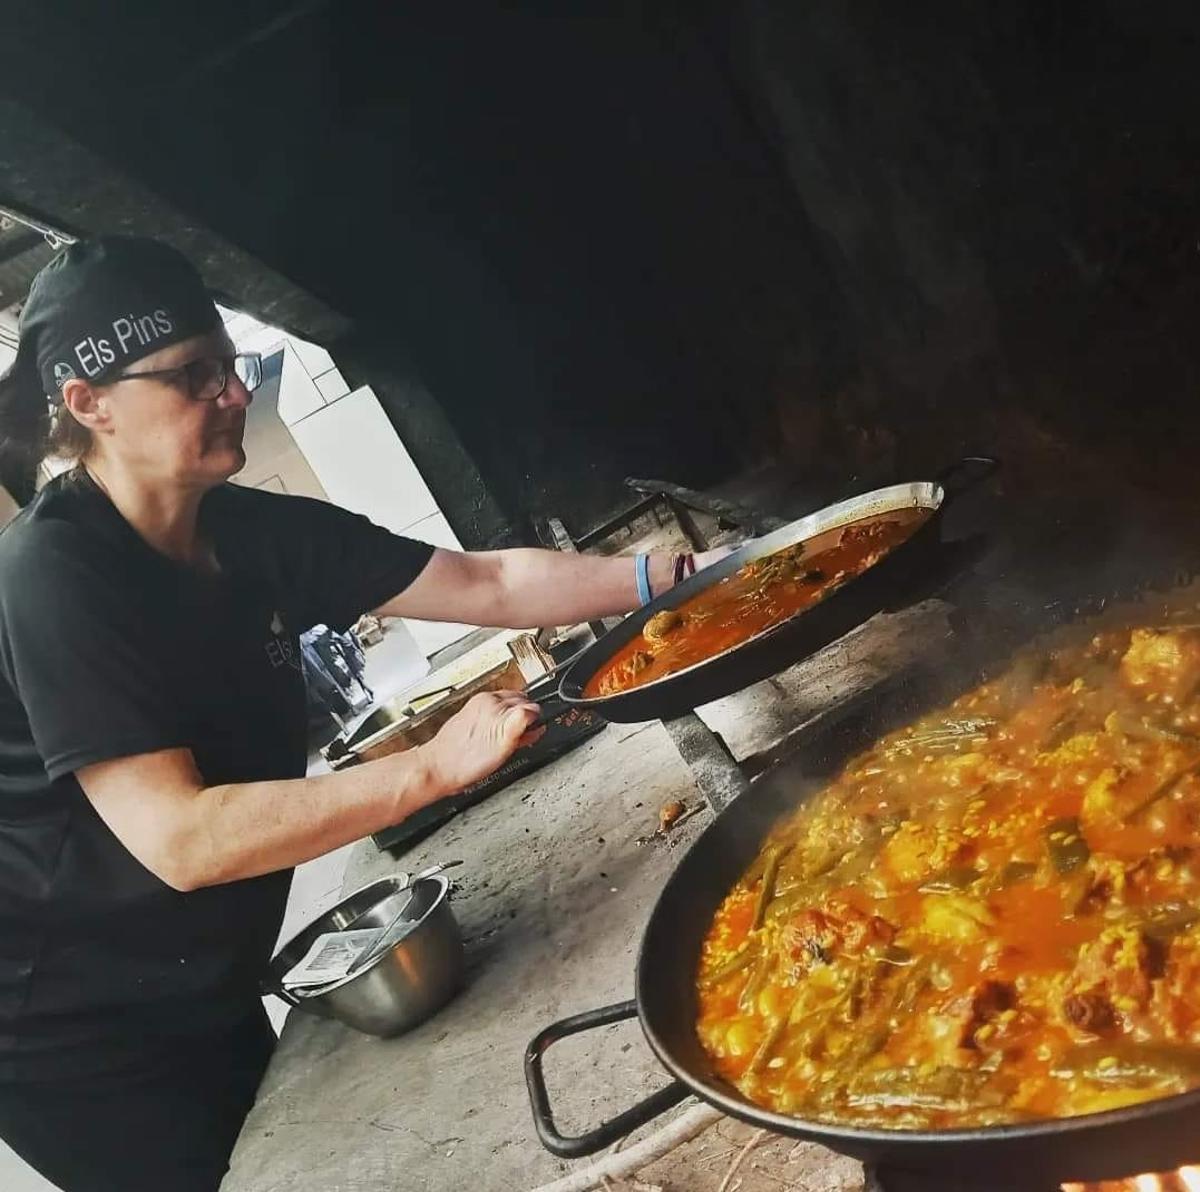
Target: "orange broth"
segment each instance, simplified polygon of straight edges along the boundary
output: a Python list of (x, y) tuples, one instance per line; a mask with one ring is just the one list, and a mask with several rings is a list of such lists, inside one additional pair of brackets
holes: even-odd
[(882, 740), (848, 764), (832, 784), (772, 830), (759, 857), (721, 904), (703, 949), (698, 976), (698, 1036), (720, 1072), (755, 1102), (778, 1111), (834, 1122), (914, 1128), (973, 1126), (1109, 1110), (1200, 1086), (1200, 628), (1141, 625), (1108, 630), (1071, 647), (1018, 660), (1008, 673)]
[(619, 651), (585, 686), (586, 697), (608, 696), (661, 679), (743, 643), (807, 609), (862, 572), (913, 534), (932, 514), (928, 508), (910, 508), (862, 520), (752, 562), (659, 617), (667, 622), (664, 633), (655, 634), (655, 619)]

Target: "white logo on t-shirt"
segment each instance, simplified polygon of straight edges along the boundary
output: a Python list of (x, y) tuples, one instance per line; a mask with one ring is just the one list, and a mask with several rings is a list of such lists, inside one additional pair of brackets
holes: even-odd
[(286, 664), (297, 670), (301, 670), (301, 660), (292, 640), (286, 636), (286, 627), (280, 612), (274, 611), (269, 629), (272, 636), (265, 646), (268, 658), (273, 668), (277, 668)]

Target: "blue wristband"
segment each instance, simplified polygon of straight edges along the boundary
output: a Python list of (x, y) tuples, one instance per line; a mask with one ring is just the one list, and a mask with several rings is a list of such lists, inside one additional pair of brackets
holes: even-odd
[(645, 554), (638, 554), (635, 558), (635, 575), (639, 600), (642, 607), (650, 603), (652, 599), (648, 570), (649, 566), (649, 556)]

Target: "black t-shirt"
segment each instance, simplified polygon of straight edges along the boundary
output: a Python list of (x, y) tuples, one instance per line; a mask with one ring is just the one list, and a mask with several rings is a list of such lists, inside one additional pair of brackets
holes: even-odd
[(167, 886), (137, 861), (105, 825), (81, 791), (73, 772), (94, 762), (177, 747), (191, 748), (203, 780), (211, 784), (302, 777), (306, 764), (306, 713), (298, 634), (316, 622), (342, 628), (405, 588), (426, 565), (433, 548), (398, 536), (327, 503), (225, 485), (206, 494), (200, 511), (202, 532), (215, 548), (220, 573), (208, 576), (180, 566), (149, 547), (83, 472), (52, 481), (0, 535), (0, 1080), (109, 1069), (157, 1039), (221, 1029), (248, 1013), (279, 929), (292, 871), (181, 893)]

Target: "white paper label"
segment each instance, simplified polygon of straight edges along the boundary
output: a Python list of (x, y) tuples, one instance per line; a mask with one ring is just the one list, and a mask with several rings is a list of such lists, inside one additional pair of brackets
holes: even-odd
[(360, 930), (322, 934), (313, 943), (301, 961), (284, 976), (282, 983), (285, 988), (293, 988), (331, 983), (345, 976), (356, 958), (372, 945), (379, 936), (379, 929)]

